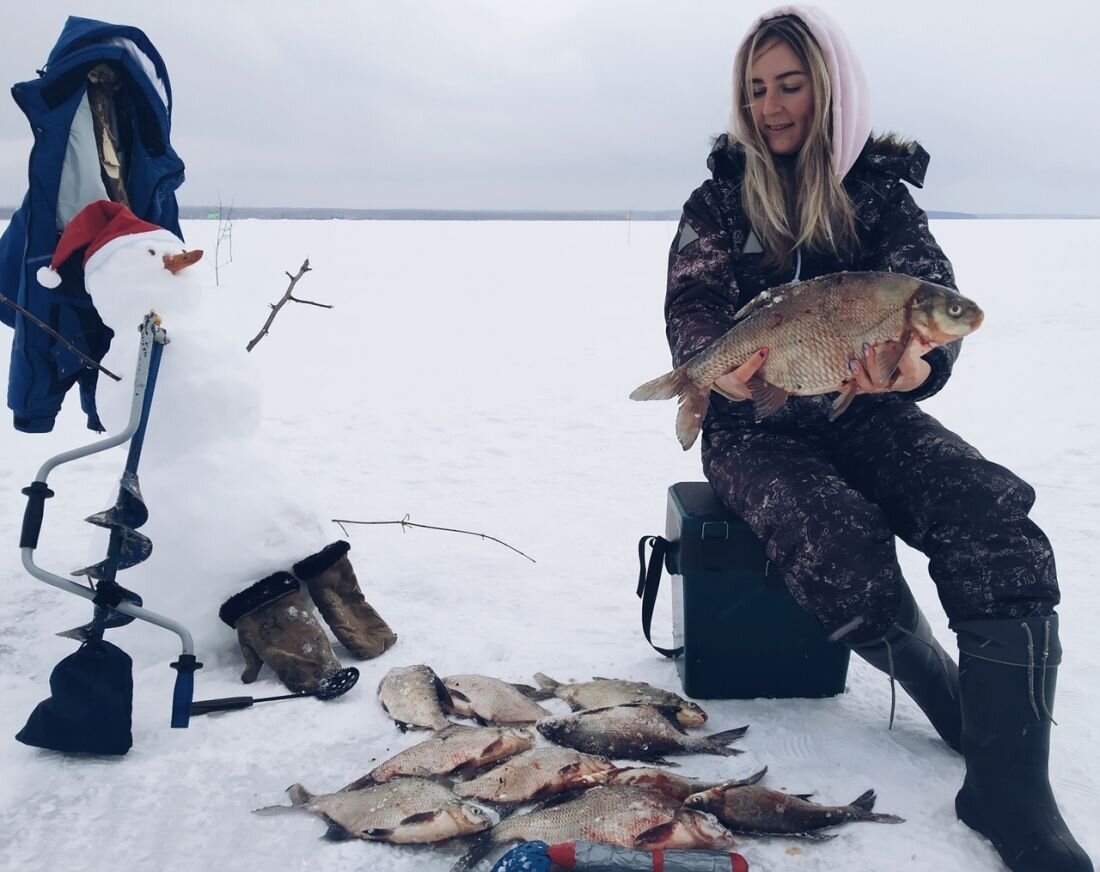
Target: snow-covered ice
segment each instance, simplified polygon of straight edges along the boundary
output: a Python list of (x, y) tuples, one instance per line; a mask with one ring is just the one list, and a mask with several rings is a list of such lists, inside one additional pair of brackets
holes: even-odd
[[(232, 567), (240, 565), (239, 587), (255, 580), (257, 553), (284, 568), (299, 557), (294, 532), (320, 522), (322, 542), (345, 537), (364, 592), (400, 636), (394, 649), (363, 664), (359, 686), (337, 702), (290, 701), (194, 720), (186, 731), (168, 728), (176, 638), (137, 622), (108, 636), (134, 657), (134, 749), (122, 759), (68, 757), (23, 746), (12, 738), (47, 691), (49, 671), (75, 644), (53, 634), (88, 620), (89, 604), (31, 579), (20, 565), (18, 542), (26, 486), (45, 457), (91, 440), (73, 395), (49, 436), (1, 432), (0, 577), (0, 868), (15, 870), (381, 870), (447, 870), (457, 851), (320, 841), (325, 825), (310, 816), (259, 817), (251, 809), (285, 801), (282, 790), (295, 781), (316, 792), (336, 789), (424, 735), (398, 733), (374, 697), (379, 678), (392, 666), (426, 663), (440, 674), (481, 673), (527, 683), (538, 670), (564, 681), (605, 674), (679, 689), (675, 666), (651, 650), (641, 634), (635, 587), (638, 537), (662, 531), (668, 484), (701, 478), (697, 449), (683, 454), (673, 435), (675, 403), (631, 403), (629, 390), (668, 368), (661, 313), (665, 263), (674, 223), (238, 221), (233, 223), (233, 259), (216, 288), (209, 256), (198, 266), (206, 286), (201, 312), (243, 349), (306, 256), (313, 267), (295, 294), (335, 305), (332, 310), (289, 304), (250, 356), (262, 390), (262, 421), (247, 437), (273, 474), (267, 481), (244, 475), (214, 439), (185, 476), (173, 451), (156, 451), (187, 409), (156, 403), (143, 471), (154, 551), (147, 563), (119, 575), (151, 608), (184, 620), (200, 642), (196, 698), (284, 692), (269, 670), (256, 685), (242, 686), (235, 636), (216, 616)], [(1093, 550), (1100, 499), (1100, 417), (1091, 373), (1100, 330), (1100, 288), (1088, 256), (1100, 236), (1097, 221), (938, 221), (932, 228), (955, 264), (961, 289), (987, 311), (983, 328), (968, 340), (950, 385), (925, 407), (1038, 489), (1034, 516), (1054, 542), (1063, 592), (1061, 668), (1051, 764), (1053, 786), (1072, 830), (1093, 857), (1100, 856), (1100, 703), (1091, 693), (1100, 678), (1100, 596)], [(751, 723), (741, 758), (683, 757), (684, 775), (734, 777), (769, 766), (768, 785), (841, 803), (875, 787), (880, 811), (905, 816), (904, 825), (851, 824), (828, 843), (742, 838), (738, 849), (760, 870), (998, 870), (994, 850), (954, 818), (953, 799), (964, 769), (902, 694), (893, 731), (886, 730), (890, 696), (887, 678), (853, 659), (847, 693), (829, 700), (705, 701), (711, 731)], [(36, 562), (62, 574), (96, 559), (96, 531), (81, 519), (111, 504), (124, 453), (117, 449), (55, 470)], [(921, 555), (901, 547), (903, 567), (945, 647), (955, 650)], [(337, 527), (329, 518), (397, 521), (407, 514), (415, 522), (487, 533), (534, 557), (534, 563), (492, 541), (454, 533), (384, 526)], [(188, 242), (213, 252), (216, 225), (184, 221)], [(671, 641), (671, 614), (666, 583), (655, 616), (655, 641)], [(231, 481), (232, 509), (218, 502)]]

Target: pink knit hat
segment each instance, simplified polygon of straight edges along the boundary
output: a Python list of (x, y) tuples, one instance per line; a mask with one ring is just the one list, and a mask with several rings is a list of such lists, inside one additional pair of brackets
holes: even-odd
[[(843, 179), (860, 154), (871, 131), (871, 105), (870, 92), (864, 72), (845, 35), (829, 15), (816, 6), (791, 4), (775, 7), (757, 18), (748, 29), (738, 48), (735, 58), (739, 58), (762, 22), (782, 16), (795, 16), (804, 23), (822, 50), (830, 75), (832, 91), (832, 115), (833, 161), (838, 178)], [(736, 80), (737, 61), (735, 59), (733, 88), (734, 102), (730, 117), (730, 131), (735, 139), (745, 140), (749, 132), (744, 130), (736, 102), (739, 84)]]

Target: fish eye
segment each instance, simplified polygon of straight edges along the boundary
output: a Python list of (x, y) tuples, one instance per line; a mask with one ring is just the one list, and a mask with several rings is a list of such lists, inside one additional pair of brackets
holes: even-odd
[(962, 305), (958, 303), (953, 303), (947, 307), (947, 312), (950, 317), (958, 317), (962, 315), (963, 311)]
[(147, 249), (149, 255), (154, 256), (155, 256), (156, 251), (152, 248)]

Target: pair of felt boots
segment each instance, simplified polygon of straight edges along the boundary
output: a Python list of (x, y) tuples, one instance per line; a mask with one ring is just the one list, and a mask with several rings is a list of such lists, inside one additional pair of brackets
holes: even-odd
[(918, 705), (945, 742), (963, 755), (966, 765), (965, 781), (955, 800), (956, 814), (964, 823), (989, 838), (1011, 872), (1093, 872), (1093, 864), (1073, 836), (1062, 817), (1049, 782), (1048, 762), (1056, 680), (1061, 656), (1057, 615), (953, 622), (952, 627), (958, 637), (960, 660), (957, 666), (939, 645), (908, 589), (894, 624), (882, 638), (849, 645), (854, 652), (898, 682)]
[(235, 630), (246, 665), (240, 679), (247, 684), (256, 680), (263, 664), (267, 663), (291, 692), (316, 693), (327, 684), (354, 681), (354, 668), (343, 669), (324, 630), (300, 589), (303, 582), (312, 600), (340, 643), (358, 660), (379, 657), (395, 643), (397, 637), (375, 609), (365, 599), (348, 556), (350, 545), (342, 539), (292, 566), (293, 573), (276, 572), (229, 598), (220, 608), (220, 619)]

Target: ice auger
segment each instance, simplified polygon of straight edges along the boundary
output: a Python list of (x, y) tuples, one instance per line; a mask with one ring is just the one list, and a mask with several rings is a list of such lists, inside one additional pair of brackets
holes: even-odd
[[(202, 666), (195, 657), (192, 636), (181, 623), (143, 608), (141, 598), (117, 584), (117, 572), (144, 562), (152, 551), (152, 541), (137, 531), (149, 517), (141, 494), (137, 471), (163, 349), (169, 338), (152, 311), (142, 321), (129, 424), (118, 435), (51, 457), (41, 466), (33, 483), (22, 491), (28, 498), (20, 539), (23, 565), (30, 574), (41, 581), (94, 602), (94, 614), (90, 624), (59, 634), (83, 641), (81, 651), (92, 650), (101, 662), (126, 663), (125, 679), (114, 682), (112, 704), (125, 707), (126, 732), (128, 737), (130, 699), (117, 699), (132, 691), (128, 656), (102, 640), (104, 631), (140, 619), (178, 634), (181, 641), (181, 655), (171, 666), (177, 671), (171, 717), (172, 728), (187, 728), (191, 711), (194, 672)], [(54, 495), (47, 485), (47, 477), (55, 467), (118, 446), (129, 440), (130, 446), (115, 505), (86, 519), (90, 523), (111, 531), (106, 558), (71, 574), (87, 578), (87, 586), (47, 571), (33, 562), (43, 519), (45, 500)], [(41, 704), (19, 738), (29, 744), (68, 750), (99, 750), (81, 746), (78, 738), (53, 735), (76, 729), (81, 710), (97, 715), (99, 707), (85, 695), (72, 705), (60, 704), (54, 708), (65, 710), (59, 721), (56, 711), (44, 713), (51, 725), (36, 732), (50, 734), (46, 741), (27, 740), (23, 733), (33, 732), (34, 719), (53, 699)], [(60, 687), (71, 686), (74, 667), (63, 670), (64, 660), (50, 678), (56, 699)], [(93, 660), (88, 657), (80, 669), (87, 673)], [(125, 753), (125, 749), (105, 752)]]

